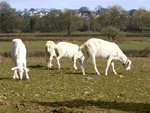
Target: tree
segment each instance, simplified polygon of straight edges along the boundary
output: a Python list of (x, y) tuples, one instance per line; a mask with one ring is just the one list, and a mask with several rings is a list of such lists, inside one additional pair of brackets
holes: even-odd
[(81, 16), (86, 15), (91, 13), (88, 7), (82, 7), (77, 11), (83, 15)]
[(57, 9), (54, 9), (50, 11), (48, 15), (49, 21), (48, 19), (50, 27), (50, 28), (56, 31), (57, 30), (61, 30), (62, 31), (63, 30), (65, 25), (63, 24), (66, 24), (62, 22), (64, 21), (63, 18), (63, 12), (61, 10)]
[(7, 2), (3, 1), (4, 2), (0, 2), (0, 30), (4, 31), (5, 33), (6, 31), (11, 29), (11, 32), (14, 26), (12, 24), (14, 23), (16, 14), (16, 10), (13, 8), (11, 8), (11, 7)]
[(129, 11), (129, 15), (132, 19), (133, 17), (134, 12), (138, 11), (135, 9), (133, 9)]
[(24, 20), (23, 22), (24, 26), (23, 24), (22, 29), (23, 32), (27, 32), (30, 31), (30, 14), (31, 14), (29, 10), (26, 8), (25, 8), (22, 14), (23, 20)]
[(125, 25), (127, 26), (127, 30), (134, 30), (138, 27), (135, 23), (133, 19), (133, 15), (135, 11), (138, 11), (135, 9), (131, 9), (133, 10), (128, 11), (128, 16), (129, 22)]
[(32, 31), (36, 22), (36, 18), (33, 16), (31, 17), (30, 18), (30, 23), (31, 29)]
[(99, 5), (94, 9), (96, 14), (101, 14), (105, 12), (107, 10)]
[(76, 10), (66, 9), (64, 13), (63, 12), (63, 17), (65, 25), (67, 29), (67, 34), (71, 34), (71, 31), (76, 28), (73, 27), (73, 23), (74, 23), (77, 16), (76, 15)]
[(67, 34), (71, 34), (71, 30), (72, 20), (72, 13), (70, 9), (66, 9), (64, 13), (63, 12), (63, 17), (65, 21), (67, 29)]
[(96, 14), (97, 13), (93, 12), (91, 14), (91, 29), (94, 31), (96, 31)]
[[(15, 19), (15, 28), (16, 30), (20, 30), (20, 32), (23, 28), (24, 24), (24, 19), (20, 16), (16, 16)], [(13, 25), (14, 25), (14, 24), (13, 23)]]
[(20, 10), (19, 9), (16, 13), (16, 15), (22, 17), (22, 13), (24, 13)]
[(32, 8), (28, 11), (32, 12), (32, 15), (33, 13), (35, 10), (36, 9)]
[(110, 26), (107, 27), (102, 29), (101, 32), (103, 34), (107, 35), (107, 36), (110, 42), (112, 39), (112, 41), (116, 40), (119, 36), (119, 30), (114, 27)]
[(100, 23), (102, 27), (111, 26), (119, 28), (124, 28), (124, 30), (126, 26), (124, 25), (128, 22), (127, 20), (128, 14), (125, 9), (118, 5), (114, 5), (112, 6), (108, 6), (107, 10), (103, 13), (99, 15), (99, 17), (97, 18)]
[(31, 13), (30, 12), (27, 8), (25, 8), (22, 15), (23, 18), (29, 18)]
[(146, 11), (145, 15), (147, 25), (146, 23), (146, 29), (149, 30), (150, 30), (150, 9), (149, 11)]
[(50, 12), (51, 10), (52, 9), (42, 8), (36, 8), (35, 11), (37, 12), (41, 12), (45, 13), (46, 12)]
[(133, 13), (133, 19), (139, 27), (141, 30), (142, 33), (143, 31), (143, 30), (147, 28), (147, 23), (148, 25), (147, 20), (147, 15), (146, 17), (147, 13), (147, 9), (144, 7), (139, 7), (138, 10)]
[[(81, 15), (81, 14), (76, 13), (75, 16), (74, 23), (73, 21), (73, 25), (74, 27), (75, 25), (74, 30), (83, 31), (83, 27), (85, 20), (86, 19), (82, 16)], [(77, 11), (76, 10), (76, 12), (77, 12)]]

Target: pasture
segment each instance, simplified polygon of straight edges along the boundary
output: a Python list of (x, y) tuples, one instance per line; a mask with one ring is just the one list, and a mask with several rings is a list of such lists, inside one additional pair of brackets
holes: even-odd
[(62, 69), (57, 70), (56, 60), (53, 60), (54, 67), (51, 69), (47, 69), (46, 65), (45, 58), (38, 58), (28, 57), (27, 62), (29, 70), (29, 75), (30, 79), (26, 80), (25, 75), (23, 80), (12, 80), (13, 72), (11, 69), (13, 66), (11, 58), (0, 58), (0, 90), (0, 111), (3, 112), (54, 112), (66, 113), (77, 112), (89, 112), (93, 113), (102, 112), (125, 112), (123, 113), (130, 112), (149, 112), (150, 100), (150, 82), (149, 84), (150, 79), (149, 75), (150, 71), (150, 62), (149, 58), (130, 58), (133, 62), (131, 70), (127, 72), (119, 61), (115, 61), (115, 68), (118, 75), (114, 75), (111, 68), (110, 68), (108, 72), (108, 76), (104, 76), (104, 71), (106, 67), (106, 60), (101, 59), (97, 59), (97, 67), (101, 74), (100, 76), (96, 75), (89, 59), (89, 64), (85, 67), (86, 75), (82, 76), (79, 61), (77, 64), (78, 70), (73, 70), (73, 61), (64, 58), (60, 61)]
[[(117, 43), (122, 50), (127, 49), (144, 50), (142, 49), (145, 49), (146, 47), (150, 47), (150, 43)], [(31, 41), (27, 41), (23, 43), (26, 45), (27, 50), (44, 50), (44, 49), (46, 42), (47, 41), (41, 41), (35, 42)], [(0, 42), (0, 51), (10, 51), (11, 46), (11, 42)], [(69, 42), (80, 45), (82, 45), (85, 41), (84, 42), (82, 41), (67, 41)], [(55, 43), (57, 43), (56, 41)]]
[[(12, 58), (4, 58), (0, 57), (0, 111), (10, 113), (10, 112), (21, 113), (27, 112), (31, 113), (35, 112), (66, 113), (99, 113), (103, 112), (108, 113), (108, 112), (113, 113), (130, 113), (134, 112), (139, 113), (143, 112), (146, 113), (150, 112), (150, 62), (149, 58), (135, 57), (128, 57), (132, 62), (131, 70), (126, 72), (124, 67), (120, 61), (115, 61), (115, 69), (118, 74), (114, 75), (112, 71), (111, 65), (108, 71), (108, 76), (104, 75), (107, 60), (98, 58), (96, 59), (97, 63), (97, 67), (101, 75), (96, 75), (95, 71), (90, 58), (88, 64), (86, 65), (85, 70), (86, 75), (82, 75), (79, 61), (77, 64), (78, 69), (76, 70), (73, 69), (73, 60), (63, 58), (60, 60), (61, 68), (59, 71), (57, 68), (56, 60), (54, 59), (52, 63), (54, 65), (52, 69), (47, 69), (47, 65), (45, 57), (27, 57), (27, 66), (29, 70), (29, 75), (30, 79), (28, 80), (25, 79), (25, 74), (23, 80), (12, 80), (13, 72), (11, 69), (13, 67)], [(149, 43), (118, 43), (121, 49), (137, 49), (141, 50), (149, 46)], [(25, 42), (27, 50), (44, 50), (45, 42), (29, 42)], [(0, 42), (0, 51), (10, 51), (11, 46), (11, 42)], [(83, 42), (74, 41), (74, 43), (81, 45)]]

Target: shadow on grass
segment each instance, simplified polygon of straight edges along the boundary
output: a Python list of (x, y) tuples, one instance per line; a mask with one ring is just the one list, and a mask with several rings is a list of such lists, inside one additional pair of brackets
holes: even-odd
[(62, 68), (58, 69), (58, 67), (47, 68), (47, 67), (43, 66), (38, 64), (39, 65), (26, 66), (33, 69), (40, 68), (38, 69), (42, 68), (43, 69), (43, 67), (46, 67), (44, 69), (47, 70), (69, 70), (71, 68)]
[(53, 68), (55, 67), (50, 68), (46, 67), (45, 70), (58, 70), (58, 68)]
[(57, 107), (62, 107), (75, 108), (73, 107), (77, 108), (82, 107), (93, 106), (97, 107), (96, 106), (102, 109), (109, 109), (120, 110), (130, 112), (138, 112), (142, 113), (140, 112), (148, 113), (150, 112), (150, 108), (149, 110), (150, 104), (148, 103), (149, 104), (139, 103), (133, 103), (117, 102), (102, 101), (100, 100), (97, 101), (91, 100), (88, 101), (80, 99), (78, 101), (78, 99), (76, 100), (69, 101), (55, 102), (45, 102), (35, 101), (31, 101), (32, 103), (36, 103), (42, 105), (42, 106)]
[(62, 68), (58, 69), (58, 67), (46, 68), (48, 67), (44, 68), (47, 70), (51, 70), (62, 71), (69, 70), (71, 68)]
[(42, 66), (38, 64), (38, 65), (31, 66), (27, 66), (27, 67), (32, 68), (41, 68), (46, 66)]
[(9, 78), (3, 77), (5, 78), (0, 78), (0, 80), (13, 80), (13, 78)]
[(81, 74), (82, 76), (82, 72), (66, 72), (66, 74)]
[[(60, 68), (60, 69), (65, 70), (70, 70), (72, 68), (62, 68), (64, 67)], [(58, 68), (57, 67), (57, 69), (58, 69)]]
[[(11, 80), (20, 81), (20, 79), (7, 78), (5, 76), (4, 78), (0, 78), (0, 80)], [(23, 80), (29, 80), (25, 78), (27, 77), (23, 77), (22, 81)]]
[[(91, 73), (89, 72), (84, 73), (87, 75), (99, 76), (104, 75), (104, 73), (100, 73), (100, 75), (96, 74), (98, 73), (92, 72)], [(75, 72), (66, 72), (66, 74), (79, 74), (83, 75), (82, 72), (83, 71), (77, 72), (73, 71)]]

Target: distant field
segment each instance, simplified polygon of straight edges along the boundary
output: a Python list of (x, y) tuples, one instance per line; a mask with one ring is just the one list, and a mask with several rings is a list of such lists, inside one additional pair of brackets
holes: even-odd
[[(70, 40), (71, 39), (78, 40), (82, 39), (80, 40), (87, 40), (91, 38), (98, 38), (108, 40), (108, 38), (103, 36), (98, 37), (88, 36), (83, 37), (85, 36), (79, 37), (35, 37), (30, 36), (26, 37), (0, 37), (0, 41), (4, 39), (12, 41), (11, 40), (15, 38), (23, 39), (27, 39), (25, 40), (31, 39), (36, 41), (36, 39), (40, 39), (43, 40), (41, 39), (45, 40), (46, 39), (47, 40), (60, 39), (64, 40), (62, 39), (66, 39)], [(127, 42), (126, 41), (130, 42), (138, 40), (136, 41), (142, 41), (146, 42), (146, 41), (150, 42), (150, 38), (148, 37), (123, 37), (125, 38), (120, 38), (115, 42), (120, 41), (122, 42), (123, 41)]]
[[(0, 58), (0, 113), (23, 113), (27, 112), (32, 113), (38, 112), (61, 113), (120, 113), (150, 113), (149, 105), (150, 107), (150, 76), (150, 62), (149, 58), (129, 58), (132, 62), (132, 67), (130, 71), (125, 71), (124, 67), (121, 62), (115, 60), (115, 68), (118, 75), (114, 75), (111, 68), (108, 70), (108, 76), (104, 76), (104, 71), (106, 67), (106, 60), (100, 59), (97, 58), (97, 67), (101, 74), (100, 76), (96, 75), (92, 64), (87, 64), (85, 69), (86, 75), (82, 76), (79, 61), (77, 64), (78, 70), (73, 70), (73, 63), (71, 59), (61, 59), (61, 69), (57, 70), (56, 60), (54, 58), (53, 63), (54, 67), (51, 69), (47, 69), (46, 66), (45, 58), (35, 58), (27, 58), (27, 65), (29, 69), (29, 75), (30, 79), (28, 80), (25, 79), (25, 74), (23, 80), (12, 80), (13, 72), (11, 69), (13, 66), (11, 58)], [(91, 79), (86, 78), (91, 76)], [(88, 61), (91, 62), (91, 59)]]
[[(0, 33), (0, 35), (51, 35), (60, 34), (64, 35), (68, 33), (66, 32), (56, 32), (44, 33), (37, 32), (33, 33)], [(120, 32), (121, 34), (128, 35), (150, 35), (150, 32), (144, 32), (142, 33), (138, 32), (140, 33), (128, 32)], [(71, 32), (71, 34), (101, 34), (101, 32), (88, 31), (86, 32)]]
[[(118, 43), (119, 47), (123, 50), (124, 49), (131, 49), (142, 50), (146, 47), (150, 47), (150, 43)], [(43, 41), (41, 42), (24, 42), (26, 46), (27, 50), (44, 50), (44, 48), (46, 41), (45, 42)], [(0, 42), (0, 51), (10, 51), (11, 46), (11, 42)], [(72, 43), (75, 43), (79, 45), (83, 44), (84, 42), (73, 41)], [(56, 41), (55, 43), (57, 43)]]

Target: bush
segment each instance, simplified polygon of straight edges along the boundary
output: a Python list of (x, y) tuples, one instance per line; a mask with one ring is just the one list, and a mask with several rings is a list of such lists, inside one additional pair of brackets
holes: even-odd
[(150, 47), (145, 47), (144, 51), (145, 50), (150, 50)]
[(22, 33), (35, 33), (35, 30), (34, 30), (25, 29), (20, 32)]
[(12, 32), (15, 33), (21, 33), (21, 30), (13, 29)]
[(105, 28), (102, 28), (101, 32), (102, 34), (107, 35), (107, 36), (109, 40), (109, 41), (113, 41), (117, 39), (118, 39), (119, 35), (119, 30), (114, 27), (110, 26), (109, 26)]

